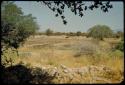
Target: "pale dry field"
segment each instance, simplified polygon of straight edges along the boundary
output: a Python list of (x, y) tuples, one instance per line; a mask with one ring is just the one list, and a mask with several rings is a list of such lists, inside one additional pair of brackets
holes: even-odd
[[(45, 67), (53, 66), (51, 67), (58, 67), (61, 65), (63, 65), (69, 68), (79, 68), (89, 66), (105, 66), (110, 68), (118, 75), (112, 76), (114, 77), (109, 80), (112, 82), (121, 82), (123, 78), (124, 68), (124, 53), (123, 53), (119, 51), (111, 51), (111, 50), (114, 45), (114, 43), (116, 43), (120, 40), (116, 39), (105, 39), (105, 41), (99, 41), (88, 38), (82, 36), (76, 37), (72, 37), (66, 38), (66, 36), (47, 36), (43, 35), (41, 36), (36, 36), (28, 38), (24, 45), (22, 46), (18, 49), (19, 53), (19, 57), (16, 58), (15, 63), (15, 64), (20, 62), (20, 61), (30, 66), (40, 67), (44, 66)], [(79, 78), (80, 81), (75, 82), (77, 83), (82, 83), (82, 80)], [(105, 77), (106, 78), (111, 74), (106, 74)], [(57, 80), (56, 82), (58, 83)]]

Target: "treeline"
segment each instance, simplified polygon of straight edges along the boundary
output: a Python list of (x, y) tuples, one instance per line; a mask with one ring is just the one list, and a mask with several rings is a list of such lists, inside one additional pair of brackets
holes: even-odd
[(44, 32), (36, 32), (35, 36), (36, 35), (41, 35), (54, 36), (64, 35), (69, 36), (87, 36), (88, 33), (77, 31), (79, 32), (56, 32), (52, 31), (54, 30), (48, 29)]
[(68, 33), (64, 32), (54, 32), (53, 30), (49, 29), (48, 29), (44, 32), (36, 32), (35, 36), (36, 35), (40, 35), (55, 36), (66, 35), (67, 37), (66, 38), (70, 37), (71, 36), (80, 36), (91, 37), (98, 40), (104, 40), (104, 38), (119, 38), (120, 39), (119, 44), (118, 42), (114, 49), (121, 50), (119, 51), (124, 51), (124, 32), (120, 31), (114, 32), (110, 29), (111, 28), (105, 25), (96, 25), (92, 27), (86, 32), (83, 32), (79, 31), (75, 32), (66, 32)]
[[(35, 35), (41, 35), (54, 36), (66, 35), (67, 36), (83, 36), (90, 37), (90, 33), (88, 32), (83, 32), (79, 31), (75, 32), (54, 32), (53, 30), (49, 29), (48, 29), (44, 32), (36, 32)], [(110, 38), (120, 38), (124, 36), (124, 32), (120, 31), (116, 31), (118, 32), (113, 32), (111, 36), (110, 34)], [(99, 33), (95, 33), (93, 34), (98, 34)], [(107, 35), (107, 34), (106, 33), (106, 35)], [(94, 36), (95, 35), (93, 35), (93, 36)], [(100, 36), (100, 35), (99, 34), (99, 36)]]

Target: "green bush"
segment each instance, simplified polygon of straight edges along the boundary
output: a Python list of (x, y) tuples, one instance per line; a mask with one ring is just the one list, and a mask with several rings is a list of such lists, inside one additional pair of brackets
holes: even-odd
[(17, 56), (17, 54), (15, 50), (11, 49), (6, 49), (8, 50), (3, 51), (3, 55), (1, 55), (1, 64), (4, 66), (12, 66), (16, 60)]
[(124, 41), (120, 41), (116, 46), (115, 49), (122, 51), (124, 51)]
[(110, 58), (111, 57), (116, 57), (114, 56), (119, 57), (123, 57), (124, 55), (124, 53), (119, 50), (116, 50), (109, 53)]
[(95, 25), (95, 26), (89, 29), (88, 32), (88, 37), (91, 37), (102, 40), (105, 38), (112, 37), (113, 31), (110, 29), (111, 28), (105, 25)]
[(120, 31), (116, 31), (118, 32), (113, 35), (117, 38), (121, 38), (120, 37), (122, 38), (124, 36), (124, 32)]

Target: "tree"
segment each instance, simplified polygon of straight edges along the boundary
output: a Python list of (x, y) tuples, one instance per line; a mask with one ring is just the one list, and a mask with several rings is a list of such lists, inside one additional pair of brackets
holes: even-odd
[(2, 5), (1, 17), (2, 19), (1, 18), (2, 30), (2, 40), (1, 40), (3, 44), (5, 44), (7, 46), (11, 47), (18, 48), (21, 43), (28, 37), (32, 34), (35, 33), (35, 32), (38, 28), (38, 26), (36, 22), (34, 21), (35, 17), (31, 17), (33, 16), (31, 14), (27, 15), (23, 15), (23, 11), (22, 13), (21, 8), (17, 7), (13, 2), (3, 2)]
[(117, 33), (115, 35), (116, 38), (122, 38), (124, 35), (125, 34), (121, 31), (117, 31)]
[(78, 16), (82, 17), (84, 16), (84, 12), (89, 9), (91, 10), (99, 8), (104, 12), (108, 12), (108, 8), (109, 9), (113, 7), (111, 3), (110, 5), (110, 1), (104, 1), (106, 2), (98, 1), (94, 1), (91, 3), (89, 4), (91, 5), (86, 4), (86, 2), (84, 1), (39, 1), (37, 1), (42, 3), (40, 4), (43, 4), (47, 6), (48, 8), (54, 12), (55, 12), (55, 16), (58, 17), (59, 15), (62, 19), (64, 24), (67, 24), (67, 21), (66, 21), (64, 13), (65, 11), (66, 6), (69, 7), (67, 8), (71, 10), (71, 12), (72, 12), (76, 15), (80, 15)]
[(81, 36), (82, 33), (79, 31), (76, 33), (77, 36)]
[(14, 50), (18, 48), (21, 44), (23, 44), (26, 39), (31, 35), (35, 33), (38, 28), (39, 28), (36, 22), (35, 21), (35, 17), (31, 17), (33, 16), (31, 14), (27, 15), (24, 15), (21, 9), (22, 8), (17, 7), (17, 5), (12, 2), (8, 1), (4, 1), (3, 3), (2, 1), (1, 8), (1, 32), (2, 30), (1, 35), (2, 35), (1, 40), (1, 52), (3, 56), (3, 52), (9, 48), (14, 48)]
[(46, 35), (48, 35), (49, 36), (53, 34), (53, 31), (49, 29), (46, 30)]
[(69, 36), (73, 36), (77, 35), (73, 32), (70, 32), (66, 34)]
[(103, 40), (105, 38), (111, 37), (113, 33), (114, 32), (110, 29), (111, 28), (105, 25), (96, 25), (94, 26), (88, 30), (88, 36), (98, 39)]

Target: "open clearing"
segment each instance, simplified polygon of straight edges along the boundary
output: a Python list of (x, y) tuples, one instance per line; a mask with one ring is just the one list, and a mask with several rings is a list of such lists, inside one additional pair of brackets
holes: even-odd
[[(80, 68), (91, 67), (96, 66), (98, 68), (102, 68), (104, 65), (104, 68), (110, 68), (111, 71), (112, 69), (111, 73), (106, 72), (96, 72), (96, 70), (95, 69), (94, 73), (86, 73), (81, 79), (81, 77), (77, 75), (76, 79), (65, 79), (64, 78), (61, 80), (54, 80), (55, 83), (98, 83), (98, 82), (105, 83), (105, 82), (108, 83), (108, 82), (113, 83), (120, 82), (123, 80), (124, 62), (124, 53), (123, 53), (119, 51), (112, 51), (113, 46), (121, 39), (106, 39), (103, 41), (99, 41), (81, 36), (77, 37), (73, 36), (66, 38), (66, 36), (47, 36), (43, 35), (41, 36), (33, 36), (28, 39), (27, 40), (23, 46), (18, 49), (19, 53), (19, 57), (16, 58), (15, 64), (21, 62), (28, 65), (28, 66), (35, 67), (45, 68), (50, 67), (55, 67), (59, 69), (56, 71), (60, 72), (62, 76), (66, 75), (65, 73), (69, 72), (68, 71), (65, 71), (64, 69), (64, 74), (60, 69), (60, 68), (62, 65), (68, 69)], [(94, 77), (96, 80), (93, 79), (93, 77), (90, 77), (91, 74), (95, 74)], [(68, 73), (72, 73), (74, 71), (70, 72)], [(67, 74), (67, 75), (71, 75), (69, 74)], [(65, 76), (67, 78), (69, 77), (67, 77)]]

